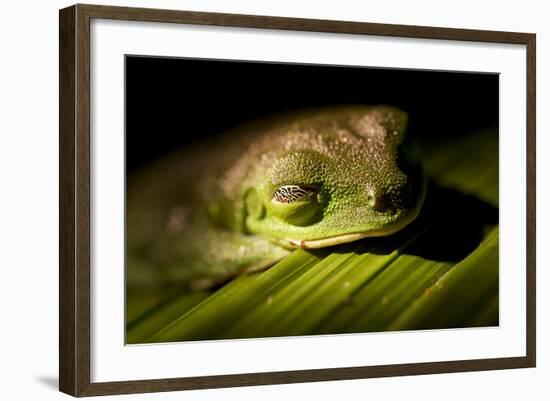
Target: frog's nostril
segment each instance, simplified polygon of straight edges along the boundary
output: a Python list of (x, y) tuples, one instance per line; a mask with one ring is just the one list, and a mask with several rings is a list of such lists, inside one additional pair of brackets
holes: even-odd
[(378, 211), (383, 211), (389, 208), (391, 203), (391, 200), (388, 194), (384, 192), (377, 193), (371, 190), (368, 195), (368, 201), (369, 205), (373, 210)]
[(380, 212), (386, 210), (390, 207), (391, 203), (391, 201), (389, 197), (386, 193), (382, 193), (380, 194), (374, 195), (372, 198), (371, 205), (373, 209), (374, 210)]
[(414, 206), (416, 200), (412, 183), (408, 180), (403, 182), (399, 182), (393, 185), (388, 185), (382, 188), (373, 189), (369, 187), (367, 194), (367, 202), (370, 208), (374, 211), (382, 213), (395, 213)]

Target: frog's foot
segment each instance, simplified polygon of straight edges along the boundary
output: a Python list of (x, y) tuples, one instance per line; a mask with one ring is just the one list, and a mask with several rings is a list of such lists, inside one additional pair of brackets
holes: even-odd
[(221, 285), (234, 278), (241, 273), (245, 274), (257, 272), (269, 269), (271, 267), (281, 260), (285, 256), (281, 254), (279, 257), (265, 260), (259, 262), (246, 268), (240, 273), (235, 272), (235, 274), (230, 274), (223, 276), (222, 275), (215, 277), (203, 277), (195, 279), (190, 281), (188, 285), (190, 290), (194, 291), (207, 289)]
[(276, 259), (266, 260), (250, 266), (244, 270), (244, 273), (250, 273), (262, 271), (267, 269), (271, 267), (281, 260), (284, 257), (281, 255), (282, 256)]
[(188, 288), (192, 291), (196, 291), (203, 290), (218, 286), (228, 281), (233, 277), (230, 276), (220, 276), (216, 277), (204, 277), (192, 280), (188, 284)]

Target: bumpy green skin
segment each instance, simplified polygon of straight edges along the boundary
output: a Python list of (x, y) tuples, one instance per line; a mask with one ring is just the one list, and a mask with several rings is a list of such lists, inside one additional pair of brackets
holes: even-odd
[[(286, 255), (291, 247), (321, 247), (350, 241), (361, 237), (388, 235), (402, 228), (416, 217), (423, 201), (425, 184), (420, 168), (404, 141), (407, 122), (407, 113), (388, 106), (348, 106), (295, 113), (252, 124), (229, 133), (225, 140), (167, 158), (129, 180), (128, 189), (127, 243), (128, 277), (130, 283), (189, 283), (191, 287), (206, 287), (220, 282), (241, 272), (264, 268)], [(279, 188), (292, 185), (307, 189), (307, 195), (292, 202), (282, 202), (274, 195)]]

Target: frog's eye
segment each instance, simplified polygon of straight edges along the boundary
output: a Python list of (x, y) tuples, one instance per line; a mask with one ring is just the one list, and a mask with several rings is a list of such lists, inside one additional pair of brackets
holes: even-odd
[(312, 224), (322, 218), (323, 204), (324, 204), (322, 194), (318, 187), (303, 185), (283, 185), (276, 189), (273, 194), (272, 201), (266, 204), (267, 210), (267, 216), (271, 216), (285, 223), (300, 226), (304, 226)]
[(274, 192), (272, 200), (279, 203), (292, 203), (307, 200), (310, 196), (316, 192), (315, 188), (306, 186), (292, 185), (285, 185), (280, 187)]

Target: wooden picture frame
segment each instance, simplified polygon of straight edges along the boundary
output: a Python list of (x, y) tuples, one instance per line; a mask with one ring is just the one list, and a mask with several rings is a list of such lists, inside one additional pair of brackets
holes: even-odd
[[(534, 367), (536, 359), (535, 268), (535, 50), (535, 34), (352, 22), (163, 10), (89, 5), (80, 4), (60, 10), (59, 20), (60, 36), (60, 263), (59, 387), (62, 392), (75, 396), (86, 396), (273, 384), (322, 381), (470, 371)], [(389, 365), (272, 372), (109, 382), (91, 382), (90, 285), (90, 40), (90, 23), (92, 19), (120, 20), (232, 27), (416, 38), (499, 43), (524, 45), (526, 49), (527, 93), (526, 143), (527, 147), (527, 171), (526, 284), (526, 356)]]

